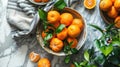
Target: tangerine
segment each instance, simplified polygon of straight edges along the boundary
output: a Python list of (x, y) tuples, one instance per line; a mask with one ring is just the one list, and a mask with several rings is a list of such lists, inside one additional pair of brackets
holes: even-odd
[(72, 14), (68, 13), (63, 13), (62, 15), (61, 13), (61, 18), (60, 23), (62, 24), (66, 24), (64, 25), (68, 26), (72, 23), (73, 19), (73, 18)]
[(63, 44), (62, 40), (61, 40), (57, 38), (53, 38), (50, 42), (50, 47), (53, 51), (57, 52), (61, 51), (64, 45)]
[(78, 25), (81, 30), (83, 27), (83, 23), (82, 19), (79, 19), (75, 18), (74, 20), (73, 18), (72, 24), (74, 25)]
[(96, 5), (96, 0), (84, 0), (84, 6), (88, 9), (93, 9)]
[(60, 22), (57, 22), (52, 25), (56, 28), (60, 25)]
[(116, 9), (116, 10), (120, 11), (120, 0), (115, 0), (114, 5), (114, 6)]
[(45, 58), (41, 58), (38, 63), (38, 67), (51, 67), (51, 63), (50, 63), (49, 59)]
[(46, 31), (42, 31), (42, 36), (41, 34), (42, 38), (45, 38), (46, 35), (48, 35), (44, 32)]
[(40, 55), (34, 52), (31, 52), (29, 55), (29, 57), (32, 62), (36, 62), (40, 59)]
[(76, 48), (78, 42), (76, 38), (74, 38), (68, 37), (67, 39), (68, 43), (71, 43), (72, 42), (71, 48)]
[(57, 38), (61, 39), (59, 40), (64, 40), (67, 36), (67, 28), (64, 28), (61, 32), (57, 34)]
[(117, 17), (116, 17), (115, 22), (116, 24), (114, 25), (118, 28), (120, 28), (120, 16), (119, 16)]
[(68, 28), (68, 34), (69, 36), (74, 38), (75, 37), (76, 37), (80, 34), (81, 30), (78, 26), (79, 25), (70, 25)]
[(108, 11), (107, 15), (111, 18), (116, 18), (118, 15), (118, 13), (114, 6), (111, 6), (113, 7), (109, 10), (111, 11)]
[(112, 1), (110, 0), (101, 0), (100, 5), (100, 9), (104, 11), (109, 11), (112, 6)]
[(52, 10), (53, 11), (49, 11), (47, 17), (48, 22), (51, 23), (55, 23), (59, 21), (60, 19), (60, 13), (58, 11)]

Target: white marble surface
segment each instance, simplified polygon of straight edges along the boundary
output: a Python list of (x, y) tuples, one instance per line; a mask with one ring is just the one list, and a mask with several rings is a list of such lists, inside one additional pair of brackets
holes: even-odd
[[(69, 64), (66, 64), (62, 61), (64, 61), (64, 57), (59, 57), (49, 54), (41, 48), (39, 44), (36, 39), (36, 35), (34, 34), (29, 36), (17, 38), (14, 39), (16, 43), (14, 43), (10, 44), (9, 48), (7, 48), (7, 49), (3, 51), (1, 49), (0, 54), (0, 67), (37, 67), (37, 64), (30, 61), (28, 57), (28, 56), (31, 51), (35, 51), (35, 52), (40, 54), (42, 58), (43, 57), (46, 57), (50, 59), (52, 66), (50, 67), (69, 67)], [(105, 27), (106, 24), (105, 24), (101, 18), (101, 17), (99, 13), (99, 1), (101, 0), (97, 0), (97, 4), (95, 8), (93, 10), (89, 10), (87, 9), (83, 6), (83, 2), (82, 1), (84, 0), (80, 0), (75, 7), (76, 10), (82, 15), (86, 22), (86, 23), (90, 23), (95, 24), (101, 27)], [(93, 44), (93, 40), (97, 37), (99, 37), (99, 32), (98, 32), (92, 28), (88, 26), (87, 29), (88, 27), (88, 34), (87, 39), (84, 45), (80, 50), (78, 54), (74, 55), (72, 55), (72, 60), (81, 61), (82, 58), (83, 60), (83, 53), (84, 49), (86, 49), (92, 46)], [(1, 32), (0, 30), (0, 34), (1, 36)], [(1, 22), (0, 25), (1, 27)]]

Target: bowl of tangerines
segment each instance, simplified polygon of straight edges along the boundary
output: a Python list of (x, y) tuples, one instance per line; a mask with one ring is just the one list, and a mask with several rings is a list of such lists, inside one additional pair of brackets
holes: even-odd
[(113, 23), (115, 23), (115, 27), (120, 28), (120, 0), (101, 0), (99, 5), (100, 9), (100, 13), (104, 21), (108, 23), (108, 24)]
[(41, 13), (45, 13), (43, 12), (45, 11), (39, 10), (41, 16), (42, 15), (44, 16), (40, 18), (47, 21), (45, 21), (41, 22), (44, 24), (38, 24), (37, 29), (37, 39), (42, 47), (44, 49), (49, 53), (59, 56), (63, 56), (74, 53), (80, 49), (84, 43), (86, 39), (87, 32), (86, 28), (86, 24), (81, 15), (76, 11), (74, 9), (68, 8), (65, 7), (64, 9), (60, 10), (53, 9), (49, 11), (44, 14)]

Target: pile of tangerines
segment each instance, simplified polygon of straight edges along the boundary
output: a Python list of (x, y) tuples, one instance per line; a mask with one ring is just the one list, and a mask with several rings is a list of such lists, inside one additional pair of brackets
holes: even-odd
[[(54, 28), (49, 26), (47, 26), (46, 30), (44, 30), (42, 31), (42, 35), (41, 35), (43, 39), (44, 39), (47, 34), (47, 33), (51, 28), (54, 32), (53, 35), (52, 33), (53, 37), (47, 41), (49, 43), (49, 47), (55, 52), (60, 52), (63, 48), (65, 44), (64, 43), (65, 39), (68, 43), (72, 42), (71, 48), (76, 48), (78, 42), (77, 38), (78, 36), (81, 32), (84, 26), (82, 19), (73, 17), (73, 15), (71, 13), (67, 12), (61, 13), (56, 10), (53, 10), (49, 11), (47, 15), (47, 19), (48, 23), (54, 26)], [(56, 30), (61, 24), (65, 26), (59, 33), (55, 33), (55, 29)]]
[(107, 13), (108, 17), (112, 18), (113, 19), (114, 19), (115, 24), (116, 22), (115, 26), (118, 28), (120, 28), (120, 0), (101, 0), (100, 3), (100, 9), (105, 12)]

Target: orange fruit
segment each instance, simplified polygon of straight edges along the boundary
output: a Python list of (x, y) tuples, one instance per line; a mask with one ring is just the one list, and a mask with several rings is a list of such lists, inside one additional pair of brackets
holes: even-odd
[(40, 59), (40, 55), (34, 52), (31, 52), (29, 55), (29, 57), (32, 62), (36, 62)]
[(73, 37), (77, 37), (80, 33), (81, 32), (80, 28), (76, 25), (70, 25), (68, 28), (68, 34), (69, 36), (75, 38)]
[(70, 67), (75, 67), (75, 65), (73, 64), (71, 64)]
[(53, 11), (49, 11), (47, 17), (48, 22), (51, 23), (55, 23), (59, 21), (60, 19), (60, 13), (58, 11), (52, 10)]
[(111, 0), (114, 5), (115, 0)]
[(62, 40), (61, 40), (57, 38), (53, 38), (50, 42), (50, 47), (53, 51), (57, 52), (61, 51), (63, 47), (63, 43)]
[(112, 6), (112, 1), (110, 0), (101, 0), (100, 3), (100, 9), (104, 11), (109, 11)]
[(61, 23), (57, 22), (52, 25), (56, 28), (60, 25), (60, 24)]
[(83, 27), (83, 23), (82, 19), (79, 19), (75, 18), (74, 20), (73, 18), (72, 24), (74, 25), (78, 25), (81, 30)]
[(41, 58), (38, 63), (38, 67), (51, 67), (51, 63), (50, 63), (49, 59), (45, 58)]
[(48, 2), (50, 0), (42, 0), (42, 2)]
[(108, 11), (107, 15), (111, 18), (116, 18), (118, 15), (118, 13), (114, 6), (111, 6), (113, 7), (109, 10), (111, 11)]
[(68, 37), (67, 39), (68, 43), (71, 43), (72, 42), (71, 48), (76, 48), (78, 43), (77, 39), (75, 38)]
[(64, 28), (61, 32), (57, 34), (57, 38), (61, 39), (59, 40), (64, 40), (67, 36), (67, 28)]
[(72, 14), (68, 13), (63, 13), (61, 14), (61, 18), (60, 23), (62, 24), (66, 24), (64, 25), (68, 26), (72, 23), (73, 19), (73, 18)]
[(46, 35), (45, 31), (42, 31), (42, 34), (41, 35), (43, 39), (47, 34)]
[(116, 10), (120, 11), (120, 0), (115, 0), (114, 5), (114, 6), (116, 9)]
[(33, 0), (36, 2), (42, 2), (42, 0)]
[(96, 5), (96, 0), (84, 0), (84, 6), (88, 9), (93, 9)]
[(116, 17), (116, 18), (114, 22), (117, 23), (114, 25), (118, 28), (120, 28), (120, 16)]

